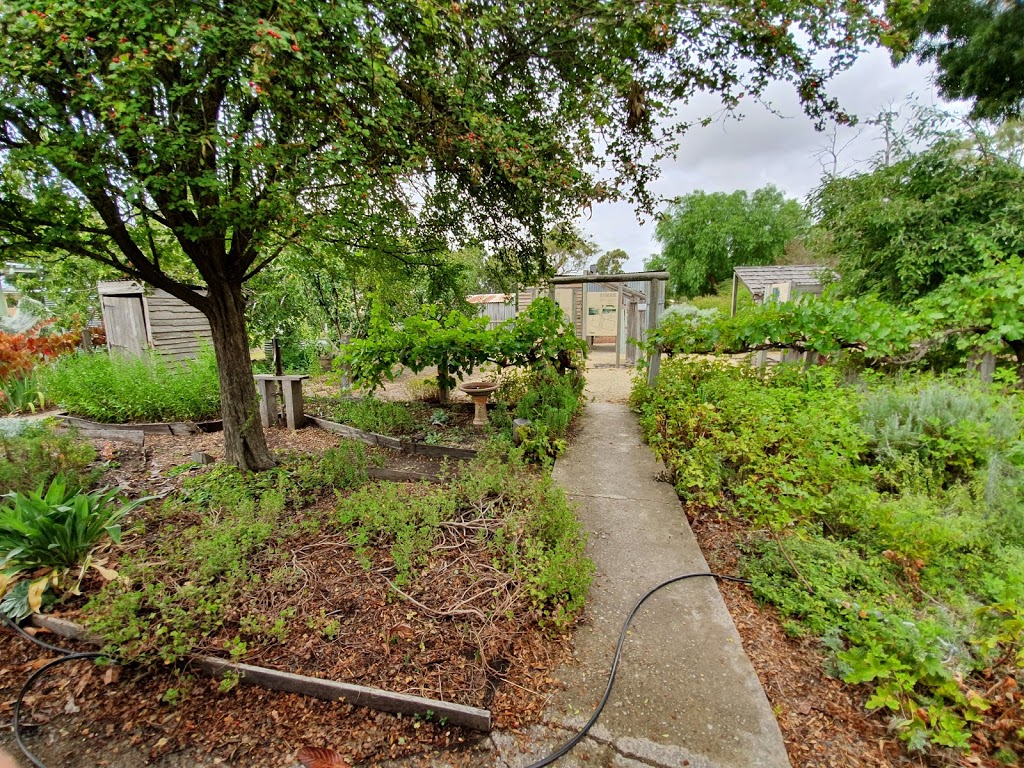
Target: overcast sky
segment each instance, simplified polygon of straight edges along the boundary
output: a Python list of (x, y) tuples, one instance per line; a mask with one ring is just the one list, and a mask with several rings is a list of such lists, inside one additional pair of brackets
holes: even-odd
[[(821, 164), (815, 153), (828, 142), (829, 134), (816, 132), (810, 119), (803, 114), (791, 86), (772, 87), (768, 95), (781, 117), (754, 103), (744, 104), (744, 120), (721, 120), (705, 128), (695, 127), (683, 136), (677, 159), (662, 162), (662, 175), (652, 187), (654, 194), (667, 199), (697, 190), (730, 192), (741, 188), (750, 191), (772, 183), (787, 195), (802, 200), (821, 178)], [(841, 156), (841, 168), (869, 158), (882, 147), (877, 131), (863, 122), (895, 102), (897, 107), (912, 95), (925, 104), (941, 104), (931, 83), (931, 69), (910, 62), (894, 69), (885, 50), (875, 50), (865, 53), (852, 68), (833, 80), (828, 91), (839, 98), (842, 107), (862, 120), (858, 127), (839, 129), (839, 143), (854, 139)], [(601, 252), (622, 247), (630, 256), (626, 271), (641, 271), (644, 260), (659, 250), (652, 221), (639, 222), (631, 205), (624, 203), (594, 205), (593, 211), (579, 221), (582, 231), (597, 243)], [(714, 107), (714, 101), (690, 105), (684, 115), (700, 117)]]

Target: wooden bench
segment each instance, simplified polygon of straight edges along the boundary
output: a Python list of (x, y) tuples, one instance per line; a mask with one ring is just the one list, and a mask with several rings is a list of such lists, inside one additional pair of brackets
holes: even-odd
[(264, 427), (275, 426), (278, 418), (276, 393), (279, 386), (284, 395), (284, 414), (286, 426), (294, 431), (305, 424), (302, 381), (311, 377), (307, 375), (287, 375), (259, 374), (254, 376), (260, 398), (260, 410), (261, 420)]

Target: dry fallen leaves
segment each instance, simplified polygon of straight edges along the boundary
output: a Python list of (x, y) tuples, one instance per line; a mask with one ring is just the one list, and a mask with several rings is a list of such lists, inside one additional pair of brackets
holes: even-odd
[(350, 764), (339, 753), (332, 749), (306, 746), (299, 750), (297, 758), (302, 765), (306, 768), (351, 768)]

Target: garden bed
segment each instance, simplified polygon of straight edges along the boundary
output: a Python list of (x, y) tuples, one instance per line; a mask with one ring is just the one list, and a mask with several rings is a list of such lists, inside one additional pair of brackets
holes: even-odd
[[(116, 684), (104, 670), (88, 665), (47, 678), (26, 704), (43, 740), (35, 739), (50, 767), (98, 763), (121, 751), (156, 760), (187, 749), (193, 764), (211, 764), (213, 758), (255, 766), (288, 764), (301, 745), (332, 746), (354, 760), (376, 760), (471, 743), (476, 737), (448, 723), (388, 715), (234, 685), (233, 675), (213, 681), (189, 671), (189, 658), (207, 656), (490, 710), (497, 727), (515, 727), (537, 717), (552, 683), (550, 672), (567, 654), (564, 629), (578, 610), (589, 573), (568, 507), (543, 472), (494, 460), (462, 463), (457, 474), (440, 458), (407, 455), (352, 443), (318, 429), (267, 431), (284, 468), (245, 477), (227, 466), (198, 467), (187, 460), (195, 450), (217, 454), (220, 435), (147, 436), (147, 447), (96, 442), (105, 482), (118, 482), (136, 493), (158, 493), (167, 500), (137, 515), (144, 527), (126, 534), (122, 546), (97, 553), (120, 577), (112, 583), (90, 570), (82, 584), (83, 598), (69, 598), (56, 612), (106, 636), (111, 653), (126, 661)], [(10, 701), (23, 676), (21, 665), (41, 656), (4, 631), (0, 636), (0, 700)], [(413, 466), (440, 476), (445, 486), (371, 480), (370, 470)], [(534, 544), (556, 529), (569, 536), (544, 546), (551, 555), (538, 560)], [(569, 572), (580, 580), (551, 586)], [(553, 590), (549, 598), (535, 597), (543, 589)]]
[[(460, 448), (475, 452), (494, 431), (491, 427), (473, 427), (473, 404), (465, 402), (452, 402), (441, 404), (417, 401), (384, 400), (372, 398), (347, 398), (315, 395), (306, 398), (306, 405), (309, 416), (318, 420), (346, 426), (353, 430), (348, 436), (369, 442), (378, 438), (386, 438), (376, 443), (399, 449), (403, 445), (414, 446)], [(460, 458), (472, 457), (468, 454)]]

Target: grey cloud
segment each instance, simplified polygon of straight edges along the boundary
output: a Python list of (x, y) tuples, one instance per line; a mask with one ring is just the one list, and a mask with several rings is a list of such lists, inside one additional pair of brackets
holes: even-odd
[[(772, 86), (768, 96), (779, 116), (752, 101), (742, 104), (743, 120), (722, 119), (705, 128), (695, 127), (682, 137), (679, 154), (673, 161), (663, 161), (661, 177), (652, 187), (656, 195), (665, 200), (700, 189), (707, 191), (753, 190), (772, 183), (789, 196), (803, 199), (821, 178), (821, 167), (814, 153), (826, 142), (826, 135), (815, 131), (811, 120), (803, 115), (790, 85)], [(912, 94), (927, 102), (939, 102), (930, 80), (932, 70), (912, 63), (894, 69), (885, 51), (877, 50), (866, 53), (851, 69), (833, 80), (830, 89), (844, 107), (864, 121), (893, 102), (899, 104)], [(580, 220), (580, 226), (604, 250), (621, 248), (631, 255), (626, 269), (640, 270), (645, 259), (660, 250), (654, 239), (654, 221), (638, 222), (633, 208), (625, 203), (594, 205), (594, 210)], [(840, 137), (853, 138), (860, 130), (860, 135), (843, 154), (844, 162), (864, 161), (878, 150), (877, 133), (869, 126), (861, 125), (859, 129), (840, 127)], [(714, 105), (707, 97), (688, 105), (681, 113), (684, 119), (696, 119), (715, 110)]]

